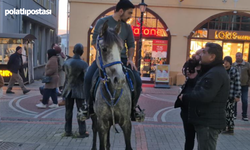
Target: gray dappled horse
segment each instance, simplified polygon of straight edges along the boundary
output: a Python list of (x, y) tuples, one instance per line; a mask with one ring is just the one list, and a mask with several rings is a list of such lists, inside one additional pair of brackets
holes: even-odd
[(101, 78), (100, 84), (98, 85), (97, 89), (95, 96), (94, 109), (95, 115), (91, 117), (93, 122), (92, 126), (93, 132), (93, 143), (92, 150), (96, 150), (96, 143), (97, 131), (99, 135), (100, 145), (100, 150), (110, 150), (110, 129), (113, 124), (115, 129), (115, 124), (119, 124), (123, 131), (126, 146), (126, 150), (132, 150), (131, 143), (131, 122), (130, 118), (131, 112), (131, 93), (129, 87), (127, 83), (125, 74), (124, 73), (120, 55), (121, 51), (123, 48), (123, 43), (122, 39), (118, 36), (121, 26), (120, 21), (117, 26), (113, 29), (109, 28), (106, 21), (105, 22), (97, 39), (97, 45), (96, 43), (97, 53), (96, 62), (98, 66)]

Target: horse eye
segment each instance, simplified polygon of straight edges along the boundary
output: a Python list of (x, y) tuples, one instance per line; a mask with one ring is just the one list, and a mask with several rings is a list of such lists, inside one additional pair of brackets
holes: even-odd
[(103, 51), (106, 52), (107, 52), (107, 48), (103, 48)]

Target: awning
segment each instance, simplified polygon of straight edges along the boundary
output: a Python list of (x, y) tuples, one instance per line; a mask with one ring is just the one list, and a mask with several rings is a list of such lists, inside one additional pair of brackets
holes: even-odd
[(13, 33), (0, 33), (0, 38), (10, 38), (21, 39), (32, 40), (37, 38), (35, 36), (31, 34), (27, 34)]

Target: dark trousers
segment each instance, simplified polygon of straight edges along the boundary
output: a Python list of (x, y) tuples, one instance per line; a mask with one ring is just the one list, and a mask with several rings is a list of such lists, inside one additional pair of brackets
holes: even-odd
[(217, 141), (218, 137), (221, 132), (221, 130), (219, 129), (217, 129), (209, 127), (198, 125), (196, 127), (195, 125), (195, 130), (197, 134), (198, 148), (198, 150), (216, 150)]
[[(74, 101), (76, 101), (77, 110), (79, 111), (80, 107), (81, 108), (84, 101), (83, 99), (66, 98), (65, 102), (65, 106), (66, 110), (65, 117), (66, 122), (65, 125), (65, 132), (68, 133), (72, 133), (72, 118), (74, 105)], [(80, 135), (84, 135), (86, 132), (86, 125), (85, 121), (81, 121), (78, 119), (79, 133)]]
[[(87, 102), (88, 103), (92, 103), (88, 101), (90, 100), (90, 91), (92, 84), (91, 86), (92, 82), (92, 78), (94, 74), (98, 67), (96, 63), (96, 61), (94, 61), (88, 69), (85, 75), (84, 86), (85, 94)], [(139, 93), (135, 99), (137, 101), (133, 103), (137, 104), (140, 94), (140, 93), (142, 89), (141, 90), (142, 83), (139, 72), (134, 70), (132, 70), (136, 80), (137, 88), (137, 93)], [(127, 59), (123, 58), (122, 57), (122, 61), (125, 66), (127, 62)], [(131, 68), (131, 66), (127, 66), (130, 68)]]
[[(241, 92), (242, 96), (241, 94), (242, 108), (242, 116), (243, 118), (247, 118), (248, 103), (248, 85), (246, 86), (241, 86)], [(235, 103), (235, 116), (237, 116), (237, 103)]]
[(54, 104), (58, 104), (58, 102), (56, 88), (52, 89), (44, 89), (43, 94), (43, 98), (42, 103), (44, 104), (48, 104), (48, 101), (51, 96), (53, 103)]
[(189, 112), (181, 112), (181, 116), (183, 123), (184, 130), (185, 136), (185, 150), (193, 150), (195, 141), (195, 129), (193, 124), (189, 123), (188, 122), (188, 117), (187, 113)]

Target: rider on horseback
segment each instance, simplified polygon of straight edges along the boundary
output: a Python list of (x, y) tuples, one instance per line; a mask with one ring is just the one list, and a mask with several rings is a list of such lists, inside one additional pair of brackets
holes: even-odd
[[(127, 20), (131, 18), (133, 12), (134, 6), (129, 0), (121, 0), (117, 3), (115, 13), (111, 16), (109, 16), (99, 19), (96, 24), (93, 35), (92, 45), (96, 48), (96, 43), (99, 32), (100, 27), (104, 24), (104, 22), (108, 21), (108, 25), (110, 28), (114, 28), (118, 23), (118, 21), (121, 21), (121, 30), (119, 35), (124, 42), (124, 47), (121, 53), (121, 60), (126, 67), (131, 68), (135, 79), (135, 85), (136, 88), (134, 92), (136, 93), (133, 99), (132, 106), (132, 112), (131, 117), (132, 121), (139, 121), (139, 122), (144, 120), (145, 115), (137, 105), (138, 100), (141, 92), (142, 91), (141, 86), (142, 84), (139, 72), (138, 72), (133, 60), (135, 46), (134, 42), (135, 42), (132, 30), (130, 25), (126, 23)], [(85, 76), (84, 89), (85, 89), (86, 103), (85, 108), (83, 108), (82, 115), (82, 119), (85, 118), (89, 118), (89, 114), (93, 113), (93, 101), (91, 98), (91, 94), (90, 90), (93, 85), (91, 84), (92, 82), (92, 78), (94, 74), (97, 69), (96, 61), (94, 61), (88, 69), (88, 70)], [(127, 58), (126, 52), (127, 50), (125, 46), (125, 42), (128, 48), (128, 56)], [(136, 112), (136, 107), (138, 107), (140, 111)]]

